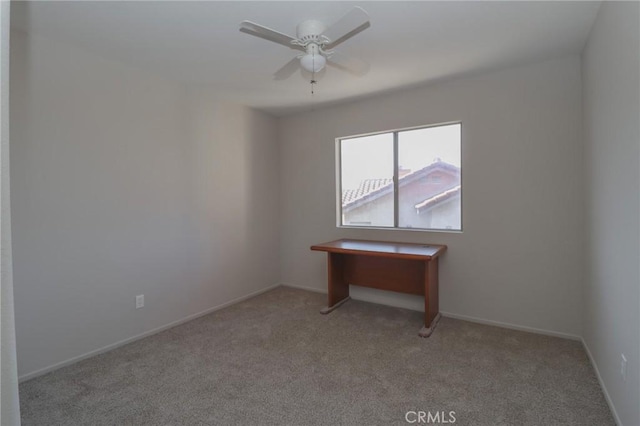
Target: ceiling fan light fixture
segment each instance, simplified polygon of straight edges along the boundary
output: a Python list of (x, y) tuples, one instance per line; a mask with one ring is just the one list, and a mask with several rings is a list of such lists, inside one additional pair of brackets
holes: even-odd
[(300, 63), (303, 68), (308, 71), (312, 73), (316, 73), (320, 71), (325, 67), (326, 63), (326, 58), (320, 54), (308, 53), (300, 58)]

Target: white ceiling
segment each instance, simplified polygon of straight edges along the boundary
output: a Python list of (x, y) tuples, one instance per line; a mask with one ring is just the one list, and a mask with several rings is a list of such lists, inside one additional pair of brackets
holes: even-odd
[[(134, 65), (165, 77), (193, 84), (210, 86), (232, 100), (282, 115), (308, 108), (470, 74), (581, 52), (598, 10), (600, 2), (338, 2), (272, 2), (268, 1), (189, 2), (12, 2), (12, 23), (14, 27), (91, 50), (100, 55)], [(370, 15), (371, 27), (338, 47), (341, 52), (361, 58), (372, 65), (366, 76), (358, 77), (329, 67), (319, 80), (315, 95), (311, 96), (308, 79), (298, 72), (285, 81), (275, 81), (272, 74), (298, 53), (283, 46), (239, 32), (239, 22), (250, 20), (294, 36), (296, 24), (307, 19), (318, 19), (330, 25), (355, 5), (363, 7)]]

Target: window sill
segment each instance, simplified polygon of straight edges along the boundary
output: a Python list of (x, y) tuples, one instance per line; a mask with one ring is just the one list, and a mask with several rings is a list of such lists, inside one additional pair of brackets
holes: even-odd
[(361, 226), (337, 225), (337, 228), (346, 229), (371, 230), (399, 231), (420, 232), (440, 233), (461, 234), (463, 233), (463, 230), (436, 229), (414, 228), (407, 228), (385, 227)]

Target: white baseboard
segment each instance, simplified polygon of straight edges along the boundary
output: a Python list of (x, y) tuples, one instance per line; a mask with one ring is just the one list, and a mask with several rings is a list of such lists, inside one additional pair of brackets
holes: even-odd
[(309, 287), (301, 286), (292, 284), (288, 284), (282, 283), (281, 286), (286, 287), (303, 290), (309, 291), (322, 294), (327, 294), (327, 290), (325, 289), (320, 289)]
[(467, 321), (487, 325), (510, 329), (528, 332), (573, 340), (579, 341), (583, 340), (580, 336), (566, 333), (518, 325), (496, 321), (462, 315), (440, 311), (441, 315), (445, 317)]
[[(467, 321), (487, 325), (510, 329), (563, 338), (578, 341), (583, 340), (580, 336), (571, 334), (536, 328), (491, 320), (473, 317), (440, 311), (440, 314), (445, 317)], [(320, 289), (285, 283), (281, 285), (287, 287), (310, 291), (318, 293), (327, 294), (326, 289)], [(402, 306), (398, 304), (389, 304), (377, 301), (363, 299), (356, 297), (352, 297), (352, 299), (364, 301), (370, 303), (375, 303), (382, 304), (386, 306), (397, 307), (404, 309), (415, 310), (411, 307), (406, 306)]]
[(17, 381), (22, 382), (34, 378), (80, 361), (109, 351), (119, 347), (150, 336), (203, 316), (254, 297), (274, 289), (280, 286), (280, 284), (276, 284), (268, 287), (237, 298), (219, 305), (215, 306), (164, 325), (134, 336), (119, 341), (89, 352), (35, 371), (27, 373), (19, 377)]
[(591, 364), (593, 368), (608, 405), (616, 423), (619, 426), (624, 426), (620, 419), (618, 415), (612, 400), (608, 392), (604, 382), (598, 368), (594, 358), (593, 357), (588, 346), (584, 340), (584, 338), (580, 339), (587, 354)]

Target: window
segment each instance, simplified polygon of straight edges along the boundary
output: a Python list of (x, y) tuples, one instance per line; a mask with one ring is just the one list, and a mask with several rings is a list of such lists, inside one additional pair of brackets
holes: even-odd
[(461, 230), (461, 123), (449, 124), (392, 131), (370, 135), (341, 138), (337, 140), (338, 175), (339, 226), (436, 230)]

